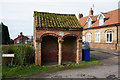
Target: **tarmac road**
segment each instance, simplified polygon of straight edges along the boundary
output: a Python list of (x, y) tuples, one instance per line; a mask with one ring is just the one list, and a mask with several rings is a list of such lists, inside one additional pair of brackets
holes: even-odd
[(87, 67), (83, 68), (79, 68), (70, 70), (64, 70), (56, 72), (48, 73), (47, 73), (43, 75), (37, 74), (30, 76), (28, 77), (31, 78), (118, 78), (118, 56), (111, 54), (110, 54), (103, 52), (95, 51), (91, 51), (91, 56), (96, 58), (97, 59), (101, 60), (103, 63), (102, 65), (92, 66)]

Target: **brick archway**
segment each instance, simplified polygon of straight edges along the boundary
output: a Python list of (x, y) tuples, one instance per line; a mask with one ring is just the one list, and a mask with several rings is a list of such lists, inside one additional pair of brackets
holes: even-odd
[(63, 40), (64, 40), (62, 44), (62, 61), (63, 61), (67, 62), (65, 61), (70, 62), (72, 61), (72, 62), (75, 61), (76, 61), (76, 57), (77, 53), (76, 55), (77, 51), (77, 36), (69, 35), (65, 36), (64, 35)]
[(79, 38), (77, 34), (76, 34), (68, 33), (70, 34), (66, 34), (63, 36), (63, 40), (65, 37), (72, 36), (78, 38)]
[[(53, 64), (57, 64), (58, 62), (58, 65), (61, 65), (62, 61), (76, 61), (78, 63), (80, 59), (83, 59), (79, 57), (79, 55), (82, 56), (79, 51), (80, 47), (80, 43), (78, 42), (82, 42), (81, 41), (78, 35), (74, 34), (70, 33), (72, 34), (65, 34), (63, 37), (58, 35), (54, 33), (45, 33), (41, 35), (38, 41), (38, 49), (39, 53), (38, 51), (39, 54), (35, 56), (37, 56), (41, 57), (37, 60), (36, 61), (37, 64), (39, 62), (40, 65), (45, 65), (42, 63), (47, 63), (52, 62), (54, 63)], [(52, 64), (52, 63), (49, 63), (51, 64)]]
[(46, 36), (50, 35), (58, 38), (60, 36), (54, 33), (45, 33), (39, 36), (39, 37), (42, 42), (42, 38), (45, 36)]
[[(35, 57), (35, 63), (39, 65), (43, 65), (41, 64), (45, 65), (42, 63), (45, 63), (53, 62), (54, 65), (55, 64), (59, 63), (57, 64), (60, 65), (63, 63), (61, 62), (65, 60), (68, 61), (76, 61), (76, 63), (80, 63), (78, 62), (82, 59), (81, 55), (82, 57), (82, 53), (80, 51), (81, 47), (80, 44), (81, 40), (79, 36), (76, 34), (71, 33), (67, 34), (63, 35), (65, 36), (60, 36), (55, 33), (45, 33), (39, 36), (41, 37), (35, 41), (37, 41), (37, 44), (36, 53), (39, 53), (34, 55), (39, 57), (40, 58)], [(69, 45), (66, 45), (67, 44), (69, 44), (70, 43), (70, 46), (72, 46), (72, 47), (69, 47), (68, 48)], [(75, 43), (74, 48), (72, 44), (72, 42), (74, 45)], [(72, 48), (70, 49), (71, 51), (70, 53), (69, 48)], [(66, 50), (62, 48), (67, 48)], [(65, 45), (64, 47), (64, 42), (66, 44)], [(50, 45), (54, 44), (53, 45), (53, 46)], [(43, 47), (45, 46), (47, 46), (47, 47)], [(44, 46), (43, 45), (44, 42)], [(49, 63), (51, 64), (53, 64), (51, 63)]]
[(55, 36), (49, 35), (44, 36), (42, 37), (41, 48), (41, 64), (44, 65), (45, 65), (45, 64), (50, 62), (51, 63), (52, 61), (52, 64), (57, 64), (58, 60), (58, 38)]
[[(65, 61), (69, 61), (67, 62), (72, 61), (78, 61), (78, 52), (77, 48), (78, 46), (78, 42), (79, 36), (77, 34), (69, 33), (70, 34), (65, 34), (63, 37), (64, 42), (63, 43), (63, 49), (62, 52), (63, 50), (62, 56), (63, 54), (62, 58), (64, 58), (61, 60)], [(65, 56), (66, 54), (67, 56), (68, 57)]]

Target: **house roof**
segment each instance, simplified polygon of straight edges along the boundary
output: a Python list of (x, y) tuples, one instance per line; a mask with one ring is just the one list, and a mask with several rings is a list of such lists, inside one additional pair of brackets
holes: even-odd
[(13, 40), (15, 40), (19, 39), (21, 37), (29, 39), (27, 36), (22, 35), (18, 36), (18, 37)]
[(97, 20), (97, 16), (91, 16), (89, 17), (93, 20), (91, 21), (96, 21)]
[(80, 25), (83, 26), (84, 26), (84, 25), (87, 20), (89, 16), (85, 16), (87, 17), (82, 17), (79, 21)]
[(76, 14), (60, 14), (54, 13), (40, 12), (36, 12), (35, 10), (34, 15), (35, 19), (36, 17), (36, 23), (35, 21), (36, 27), (44, 28), (43, 27), (47, 28), (52, 27), (53, 27), (56, 28), (54, 27), (59, 28), (57, 27), (64, 28), (81, 28), (81, 27), (75, 15)]
[[(105, 23), (104, 24), (100, 26), (99, 26), (99, 21), (97, 18), (99, 15), (94, 16), (94, 19), (93, 20), (97, 20), (92, 24), (93, 25), (88, 28), (99, 27), (98, 26), (100, 27), (102, 26), (113, 25), (111, 24), (116, 24), (120, 23), (120, 18), (117, 17), (120, 17), (120, 13), (119, 15), (120, 11), (120, 8), (118, 9), (104, 13), (100, 13), (103, 14), (105, 18), (103, 19), (105, 19)], [(79, 20), (79, 22), (83, 27), (84, 25), (84, 29), (86, 29), (87, 27), (86, 19), (87, 20), (86, 18), (89, 18), (89, 16), (87, 16), (82, 18)], [(95, 18), (96, 18), (97, 19), (95, 19)]]
[(108, 13), (101, 13), (106, 17), (104, 18), (109, 18), (110, 16), (110, 14)]

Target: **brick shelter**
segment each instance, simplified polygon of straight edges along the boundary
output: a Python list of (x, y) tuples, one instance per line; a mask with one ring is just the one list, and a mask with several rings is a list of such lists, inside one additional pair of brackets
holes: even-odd
[(79, 22), (83, 28), (83, 33), (82, 31), (83, 37), (83, 41), (85, 41), (89, 42), (91, 48), (98, 48), (111, 50), (115, 50), (119, 51), (120, 49), (120, 8), (112, 11), (106, 12), (105, 13), (101, 12), (100, 14), (96, 15), (93, 14), (93, 12), (92, 7), (90, 11), (89, 10), (89, 15), (84, 17), (83, 18), (83, 14), (79, 14)]
[(44, 65), (44, 63), (51, 62), (57, 62), (60, 66), (62, 63), (62, 61), (76, 61), (78, 63), (81, 59), (82, 61), (82, 29), (75, 15), (73, 14), (60, 14), (54, 13), (40, 12), (36, 12), (35, 10), (34, 15), (34, 33), (33, 38), (34, 42), (35, 54), (35, 64), (38, 65)]

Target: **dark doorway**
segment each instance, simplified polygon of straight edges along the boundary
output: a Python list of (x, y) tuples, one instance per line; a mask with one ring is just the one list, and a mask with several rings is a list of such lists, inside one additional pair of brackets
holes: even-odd
[(41, 50), (42, 50), (41, 57), (42, 65), (44, 65), (49, 64), (47, 65), (52, 64), (57, 64), (58, 58), (58, 54), (57, 56), (58, 52), (58, 38), (50, 35), (46, 36), (45, 35), (42, 39), (42, 43)]
[(76, 46), (76, 37), (70, 36), (68, 36), (64, 38), (64, 40), (62, 50), (62, 62), (68, 62), (72, 61), (72, 62), (76, 60), (76, 49), (77, 51)]

